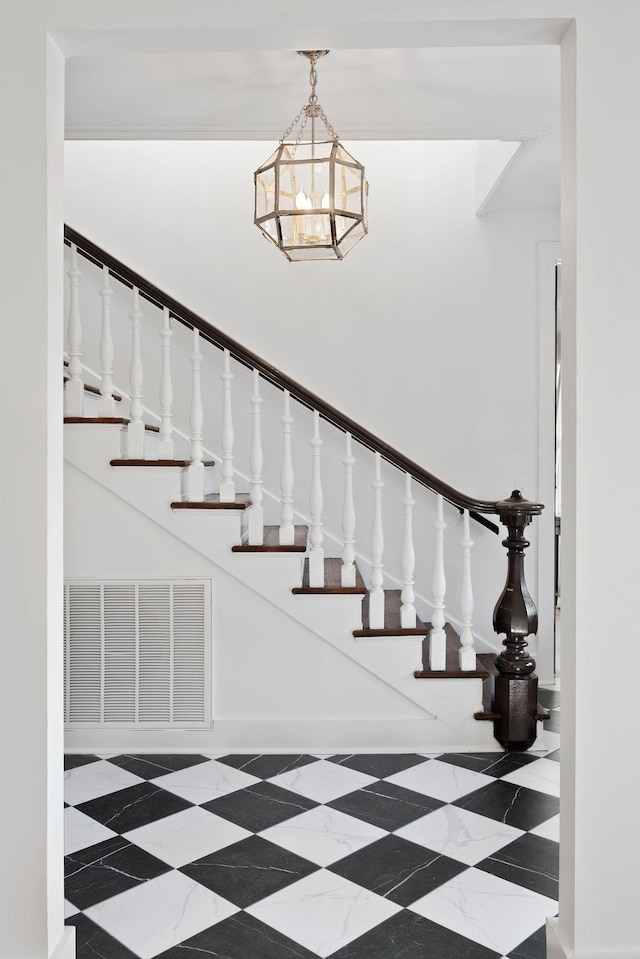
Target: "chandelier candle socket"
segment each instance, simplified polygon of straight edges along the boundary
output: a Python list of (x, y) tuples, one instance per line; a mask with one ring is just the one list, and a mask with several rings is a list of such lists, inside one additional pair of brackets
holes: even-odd
[[(318, 59), (330, 51), (297, 51), (309, 59), (311, 92), (308, 103), (304, 105), (284, 133), (276, 150), (255, 173), (255, 223), (263, 233), (291, 262), (306, 260), (341, 260), (367, 232), (367, 205), (368, 187), (363, 166), (344, 148), (320, 105), (316, 92), (317, 77), (316, 66)], [(316, 140), (317, 121), (322, 121), (327, 139)], [(302, 138), (309, 126), (311, 136), (309, 141)]]

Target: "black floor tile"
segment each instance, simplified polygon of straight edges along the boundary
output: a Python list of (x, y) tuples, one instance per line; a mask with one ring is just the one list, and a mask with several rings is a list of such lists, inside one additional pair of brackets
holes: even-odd
[(518, 946), (509, 953), (510, 959), (545, 959), (546, 955), (546, 927), (544, 924), (534, 933)]
[(222, 896), (241, 908), (247, 907), (318, 870), (318, 866), (258, 836), (253, 836), (213, 853), (180, 868), (181, 872)]
[(66, 920), (66, 925), (76, 926), (76, 959), (139, 959), (138, 956), (92, 921), (84, 914), (80, 913)]
[(317, 959), (317, 955), (245, 912), (240, 912), (159, 955), (155, 959), (185, 959), (189, 956), (200, 956), (204, 959), (208, 956), (217, 959)]
[(203, 808), (246, 829), (258, 833), (271, 826), (277, 825), (320, 804), (312, 800), (267, 782), (262, 782), (203, 804)]
[(428, 761), (425, 757), (411, 754), (359, 754), (347, 756), (338, 755), (331, 757), (329, 761), (337, 764), (346, 766), (361, 773), (381, 779), (391, 776), (404, 770)]
[[(411, 911), (410, 905), (469, 868), (465, 864), (392, 834), (332, 864), (326, 869), (404, 908), (400, 912), (333, 954), (329, 959), (503, 959), (500, 954)], [(255, 835), (183, 866), (179, 871), (243, 909), (319, 870), (316, 864)], [(444, 806), (443, 802), (385, 781), (387, 777), (431, 759), (416, 755), (373, 754), (329, 757), (329, 761), (374, 777), (379, 780), (326, 805), (390, 833)], [(122, 755), (108, 760), (147, 781), (79, 805), (80, 810), (120, 834), (193, 806), (154, 782), (156, 778), (209, 760), (203, 755)], [(490, 784), (455, 801), (455, 805), (527, 831), (557, 814), (560, 800), (500, 778), (538, 759), (538, 754), (494, 752), (438, 755), (437, 760), (492, 776)], [(170, 867), (119, 835), (65, 858), (66, 898), (80, 911), (170, 871)], [(164, 952), (154, 959), (185, 959), (211, 956), (220, 959), (317, 959), (316, 954), (247, 913), (240, 912)], [(320, 804), (264, 780), (203, 805), (207, 810), (256, 834), (315, 807)], [(475, 868), (557, 900), (557, 843), (527, 833), (477, 864)], [(139, 959), (133, 952), (80, 912), (66, 921), (77, 928), (78, 959)], [(313, 756), (232, 755), (217, 757), (222, 763), (265, 780), (317, 761)], [(509, 959), (545, 959), (545, 926), (508, 953)], [(100, 760), (94, 755), (66, 756), (65, 768), (70, 769)], [(545, 757), (559, 762), (559, 749)]]
[(525, 834), (476, 865), (476, 868), (545, 896), (554, 900), (558, 900), (558, 844), (545, 838), (530, 834)]
[(378, 841), (330, 866), (329, 870), (402, 906), (408, 906), (467, 869), (467, 865), (454, 860), (401, 838), (392, 834)]
[(144, 782), (80, 804), (76, 808), (117, 832), (122, 833), (189, 808), (193, 804), (149, 782)]
[(208, 761), (207, 757), (199, 755), (176, 754), (130, 755), (123, 754), (109, 759), (110, 762), (141, 778), (149, 780)]
[(524, 830), (529, 830), (556, 815), (559, 810), (559, 802), (558, 798), (521, 786), (499, 780), (455, 801), (452, 805), (464, 808), (476, 813)]
[(465, 753), (445, 754), (437, 757), (439, 761), (459, 766), (497, 778), (504, 776), (536, 760), (540, 757), (529, 753), (507, 752), (495, 752), (493, 753)]
[(445, 805), (442, 801), (418, 793), (391, 783), (380, 781), (330, 802), (327, 805), (347, 814), (389, 831), (395, 830)]
[(558, 762), (560, 762), (560, 749), (558, 749), (546, 755), (544, 758), (552, 760)]
[(82, 910), (169, 871), (170, 867), (145, 851), (127, 841), (121, 837), (114, 837), (103, 842), (94, 845), (65, 857), (65, 896), (73, 905)]
[(331, 959), (498, 959), (499, 954), (429, 920), (409, 911), (403, 910), (364, 935), (331, 955)]
[(65, 754), (64, 759), (64, 769), (66, 771), (94, 762), (99, 761), (99, 757), (94, 755), (84, 754)]
[(262, 754), (258, 755), (229, 755), (220, 757), (219, 761), (254, 776), (264, 779), (268, 779), (289, 771), (318, 761), (315, 757), (307, 755), (279, 755)]

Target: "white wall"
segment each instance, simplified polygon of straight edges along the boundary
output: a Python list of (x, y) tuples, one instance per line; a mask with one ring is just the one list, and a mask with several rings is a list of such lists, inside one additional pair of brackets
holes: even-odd
[[(42, 614), (49, 587), (57, 588), (54, 555), (43, 571), (43, 524), (34, 524), (34, 505), (41, 520), (50, 489), (55, 497), (58, 480), (46, 472), (45, 443), (51, 463), (61, 458), (61, 436), (56, 431), (58, 376), (46, 377), (47, 358), (53, 371), (59, 362), (57, 285), (36, 238), (50, 234), (49, 250), (55, 260), (61, 219), (55, 208), (61, 192), (57, 150), (47, 150), (43, 76), (45, 31), (55, 25), (61, 43), (81, 56), (105, 50), (197, 48), (205, 32), (211, 48), (303, 47), (313, 41), (363, 44), (496, 43), (550, 42), (548, 18), (577, 17), (562, 54), (567, 69), (565, 196), (565, 292), (574, 291), (577, 325), (567, 327), (565, 385), (577, 384), (565, 407), (565, 491), (574, 505), (564, 538), (565, 665), (575, 667), (576, 683), (567, 684), (563, 718), (568, 736), (563, 767), (563, 793), (560, 945), (552, 956), (639, 956), (640, 945), (633, 893), (636, 887), (640, 834), (634, 827), (638, 792), (629, 750), (637, 719), (634, 662), (633, 598), (636, 588), (638, 514), (630, 509), (613, 523), (604, 490), (614, 489), (637, 473), (636, 414), (639, 398), (636, 359), (638, 176), (638, 127), (628, 121), (636, 113), (638, 8), (634, 0), (538, 0), (519, 3), (516, 20), (511, 0), (448, 2), (444, 24), (440, 0), (389, 5), (379, 0), (351, 4), (348, 19), (342, 1), (326, 3), (326, 25), (318, 26), (316, 6), (300, 6), (282, 38), (287, 5), (275, 2), (275, 14), (254, 0), (219, 7), (200, 0), (181, 5), (134, 0), (97, 7), (74, 0), (39, 0), (25, 7), (13, 4), (1, 62), (5, 146), (0, 158), (8, 174), (0, 178), (4, 214), (13, 228), (3, 232), (2, 262), (6, 269), (3, 342), (11, 359), (22, 354), (24, 334), (14, 317), (28, 317), (31, 331), (29, 417), (8, 417), (4, 438), (8, 450), (26, 452), (31, 468), (28, 481), (14, 469), (3, 471), (2, 543), (11, 577), (3, 580), (3, 613), (8, 637), (21, 639), (5, 645), (4, 667), (11, 680), (3, 700), (3, 730), (14, 729), (15, 709), (31, 699), (34, 711), (17, 736), (4, 736), (5, 758), (23, 788), (2, 794), (4, 895), (0, 903), (0, 954), (8, 959), (50, 956), (62, 923), (62, 893), (51, 893), (51, 924), (48, 932), (43, 876), (57, 873), (53, 858), (47, 862), (47, 843), (59, 839), (60, 810), (56, 821), (48, 821), (44, 765), (51, 763), (52, 813), (60, 786), (59, 711), (53, 701), (51, 741), (45, 743), (43, 710), (47, 691), (42, 672), (46, 644), (55, 653), (61, 623), (54, 616), (49, 631)], [(19, 363), (11, 362), (3, 382), (6, 409), (12, 409), (25, 381)], [(61, 78), (49, 85), (52, 142), (63, 133), (59, 112)], [(618, 644), (617, 663), (603, 668), (599, 654), (603, 641)], [(576, 219), (580, 226), (580, 257), (573, 259)], [(141, 29), (149, 20), (152, 6), (158, 32)], [(626, 601), (613, 603), (611, 588)], [(41, 348), (50, 336), (46, 358)], [(53, 536), (53, 553), (61, 542)], [(594, 744), (598, 766), (594, 776)]]
[(640, 536), (640, 512), (626, 498), (640, 467), (637, 427), (639, 396), (637, 358), (640, 351), (640, 327), (637, 322), (637, 225), (640, 214), (640, 186), (634, 156), (640, 148), (640, 129), (627, 123), (638, 89), (637, 35), (640, 30), (640, 10), (636, 3), (615, 2), (596, 12), (597, 4), (570, 30), (563, 45), (563, 103), (565, 111), (563, 189), (563, 384), (562, 705), (563, 733), (561, 774), (560, 913), (548, 951), (550, 959), (614, 956), (629, 959), (640, 957), (637, 899), (640, 834), (636, 827), (640, 772), (635, 756), (638, 692), (634, 664), (637, 652), (635, 617), (638, 572), (637, 543)]
[[(370, 233), (343, 263), (290, 264), (266, 243), (252, 223), (252, 170), (269, 154), (272, 144), (195, 142), (75, 142), (66, 143), (66, 221), (146, 277), (448, 482), (470, 494), (491, 499), (506, 496), (518, 485), (530, 499), (538, 497), (538, 413), (536, 241), (556, 238), (560, 224), (552, 214), (498, 214), (481, 219), (475, 216), (475, 173), (479, 146), (471, 142), (356, 143), (351, 149), (365, 163), (371, 184)], [(503, 551), (493, 535), (475, 526), (476, 631), (495, 645), (490, 616), (506, 575)], [(401, 484), (390, 472), (385, 493), (385, 566), (391, 577), (400, 578)], [(430, 596), (433, 506), (429, 496), (419, 496), (416, 511), (417, 589), (427, 600)], [(327, 531), (340, 536), (340, 472), (338, 440), (324, 432)], [(219, 358), (205, 359), (205, 438), (213, 451), (219, 450)], [(298, 509), (305, 514), (309, 482), (308, 426), (301, 412), (294, 428)], [(361, 490), (357, 535), (362, 553), (369, 553), (371, 465), (363, 452), (355, 474)], [(248, 474), (248, 408), (241, 370), (235, 381), (239, 469)], [(274, 411), (265, 471), (267, 487), (278, 493), (278, 399), (266, 397), (264, 412)], [(187, 363), (175, 364), (176, 424), (188, 433)], [(146, 396), (157, 397), (157, 336), (148, 332)], [(120, 370), (128, 368), (127, 299), (121, 307)], [(450, 513), (449, 552), (458, 554), (461, 535), (454, 510)], [(84, 292), (83, 313), (97, 315), (96, 285)], [(85, 325), (86, 356), (96, 356), (98, 332)], [(528, 572), (532, 593), (536, 594), (535, 528)], [(450, 593), (450, 612), (460, 615), (455, 587)], [(460, 564), (454, 564), (449, 579), (454, 588)], [(541, 624), (546, 642), (551, 640), (551, 624)]]
[[(62, 436), (58, 357), (62, 346), (62, 294), (59, 240), (62, 221), (63, 109), (64, 62), (59, 50), (32, 23), (33, 8), (4, 11), (3, 20), (12, 24), (5, 31), (0, 66), (3, 136), (13, 148), (0, 151), (0, 201), (5, 225), (0, 233), (0, 261), (3, 265), (2, 345), (7, 360), (0, 390), (2, 408), (15, 414), (6, 416), (0, 472), (0, 606), (2, 610), (2, 694), (0, 698), (0, 732), (4, 767), (1, 806), (0, 955), (9, 959), (43, 959), (59, 947), (59, 959), (72, 955), (73, 935), (63, 927), (62, 662)], [(26, 400), (26, 363), (32, 385)], [(14, 93), (17, 76), (21, 76), (18, 96)]]
[(370, 233), (343, 263), (290, 264), (264, 241), (252, 221), (252, 171), (270, 152), (273, 144), (250, 142), (71, 142), (66, 142), (66, 221), (205, 317), (445, 479), (475, 495), (491, 498), (508, 493), (517, 477), (535, 477), (536, 372), (535, 367), (535, 240), (558, 238), (559, 223), (555, 215), (497, 215), (481, 219), (474, 216), (476, 143), (425, 142), (352, 144), (353, 152), (365, 162), (370, 184)]
[(213, 728), (209, 730), (166, 731), (73, 729), (66, 734), (66, 748), (103, 752), (154, 749), (177, 749), (217, 751), (296, 748), (303, 750), (330, 751), (342, 747), (366, 750), (400, 744), (404, 729), (407, 736), (426, 718), (423, 710), (246, 587), (220, 568), (73, 466), (65, 464), (65, 577), (69, 579), (212, 579), (212, 678)]

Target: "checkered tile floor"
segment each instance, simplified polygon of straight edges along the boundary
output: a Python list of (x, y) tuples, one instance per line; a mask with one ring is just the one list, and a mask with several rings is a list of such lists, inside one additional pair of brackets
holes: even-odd
[(244, 755), (68, 756), (66, 763), (66, 922), (77, 927), (78, 959), (177, 959), (191, 954), (226, 959), (467, 959), (543, 959), (545, 918), (557, 913), (558, 751), (541, 758), (534, 754), (496, 754), (304, 756)]

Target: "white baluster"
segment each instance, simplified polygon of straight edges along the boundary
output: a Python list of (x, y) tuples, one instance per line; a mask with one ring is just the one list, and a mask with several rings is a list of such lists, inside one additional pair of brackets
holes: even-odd
[(282, 425), (282, 459), (280, 477), (281, 501), (279, 540), (279, 545), (293, 545), (295, 540), (293, 501), (294, 477), (291, 443), (291, 427), (293, 420), (290, 413), (290, 395), (288, 391), (284, 391), (284, 412), (280, 421)]
[(221, 376), (223, 383), (222, 410), (222, 433), (221, 437), (222, 453), (222, 459), (220, 493), (220, 502), (235, 502), (235, 490), (233, 460), (234, 436), (231, 401), (231, 381), (233, 377), (230, 368), (230, 351), (224, 350), (224, 367)]
[(414, 590), (415, 554), (413, 540), (413, 508), (416, 500), (412, 497), (411, 484), (411, 476), (406, 472), (405, 498), (403, 498), (404, 514), (404, 538), (402, 556), (402, 586), (401, 599), (402, 603), (400, 613), (402, 629), (414, 629), (416, 625), (415, 594)]
[(310, 498), (310, 509), (311, 519), (309, 535), (310, 550), (309, 561), (309, 587), (324, 587), (324, 556), (322, 522), (323, 500), (320, 459), (323, 442), (319, 432), (319, 413), (314, 410), (314, 421), (313, 436), (310, 442), (312, 450), (312, 476)]
[(435, 556), (435, 563), (432, 586), (433, 596), (433, 612), (431, 620), (429, 655), (430, 670), (444, 670), (446, 666), (446, 636), (444, 627), (445, 623), (445, 606), (446, 584), (444, 564), (444, 533), (447, 524), (444, 520), (443, 503), (443, 496), (437, 495), (437, 516), (434, 526), (436, 533)]
[(472, 629), (473, 624), (474, 597), (472, 588), (471, 565), (471, 550), (474, 544), (470, 535), (470, 524), (469, 511), (465, 509), (463, 523), (463, 537), (461, 541), (461, 545), (463, 552), (463, 569), (461, 595), (461, 608), (462, 616), (461, 645), (459, 652), (459, 666), (462, 671), (476, 670), (476, 654)]
[(342, 517), (343, 547), (341, 575), (341, 587), (356, 587), (356, 581), (355, 548), (354, 550), (355, 538), (356, 518), (353, 494), (353, 467), (355, 463), (355, 459), (352, 454), (352, 439), (351, 434), (345, 433), (345, 455), (342, 461), (345, 468), (345, 481), (344, 500)]
[(163, 311), (163, 324), (160, 334), (162, 345), (162, 359), (160, 385), (160, 406), (161, 418), (158, 449), (158, 459), (173, 459), (172, 410), (173, 391), (171, 377), (170, 355), (171, 347), (171, 338), (173, 334), (172, 325), (169, 309), (165, 307)]
[(263, 455), (261, 436), (260, 408), (262, 403), (262, 399), (259, 392), (259, 371), (253, 370), (253, 382), (254, 392), (251, 398), (252, 420), (252, 435), (250, 457), (251, 485), (251, 504), (248, 517), (248, 545), (262, 545), (264, 540), (263, 490), (262, 485)]
[(70, 281), (70, 296), (67, 332), (69, 362), (68, 371), (69, 378), (65, 388), (65, 415), (70, 416), (84, 416), (84, 383), (82, 378), (81, 347), (82, 332), (79, 305), (79, 280), (81, 273), (78, 267), (78, 255), (76, 245), (71, 244), (71, 266), (67, 274)]
[(203, 357), (199, 348), (199, 330), (193, 329), (193, 350), (190, 356), (191, 364), (192, 382), (190, 412), (190, 464), (187, 470), (187, 500), (192, 501), (204, 501), (203, 429), (204, 415), (201, 393), (201, 365)]
[(101, 367), (101, 377), (100, 398), (98, 408), (98, 414), (102, 417), (114, 417), (113, 384), (113, 357), (114, 353), (111, 329), (111, 298), (113, 291), (109, 285), (109, 269), (104, 265), (103, 270), (103, 286), (100, 291), (102, 302), (102, 317), (101, 334), (99, 348), (99, 355)]
[(127, 428), (127, 454), (129, 459), (143, 459), (145, 455), (145, 433), (143, 419), (142, 391), (143, 383), (143, 369), (141, 351), (141, 323), (143, 314), (140, 309), (139, 294), (138, 288), (133, 288), (133, 311), (129, 314), (131, 322), (131, 357), (129, 374), (130, 384), (130, 421)]
[(371, 538), (371, 552), (372, 556), (371, 569), (371, 589), (369, 595), (369, 629), (384, 629), (384, 615), (385, 599), (383, 587), (384, 580), (383, 573), (383, 560), (384, 540), (382, 518), (382, 494), (384, 483), (381, 478), (381, 454), (375, 453), (375, 475), (371, 485), (373, 490), (374, 504), (372, 533)]

